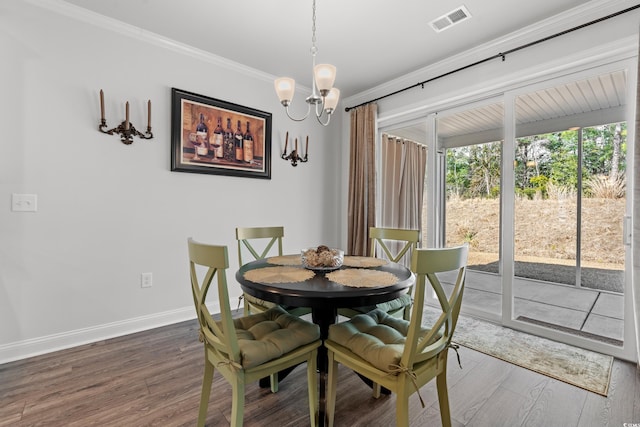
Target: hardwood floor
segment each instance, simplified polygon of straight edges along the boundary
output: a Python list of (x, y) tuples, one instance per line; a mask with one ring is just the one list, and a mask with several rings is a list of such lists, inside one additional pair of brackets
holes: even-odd
[[(20, 361), (0, 365), (0, 426), (193, 426), (196, 422), (203, 369), (203, 352), (194, 320)], [(612, 426), (621, 427), (626, 423), (640, 423), (640, 376), (634, 364), (615, 360), (608, 398), (603, 397), (465, 348), (460, 347), (463, 370), (457, 365), (455, 355), (450, 354), (448, 380), (453, 426), (495, 427), (500, 426)], [(245, 426), (309, 426), (305, 369), (299, 366), (280, 385), (279, 392), (275, 394), (254, 384), (246, 386)], [(336, 426), (395, 426), (395, 400), (393, 395), (376, 400), (371, 397), (371, 391), (354, 373), (341, 368), (336, 409)], [(422, 408), (416, 395), (410, 400), (411, 426), (441, 426), (435, 385), (433, 381), (419, 390), (427, 406)], [(225, 380), (216, 372), (208, 412), (208, 426), (228, 426), (231, 408), (231, 389)]]

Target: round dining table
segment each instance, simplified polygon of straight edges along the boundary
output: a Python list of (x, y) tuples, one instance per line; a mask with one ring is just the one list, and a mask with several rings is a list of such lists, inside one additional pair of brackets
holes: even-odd
[[(310, 278), (300, 281), (280, 282), (245, 279), (246, 272), (278, 266), (269, 258), (248, 262), (237, 271), (236, 278), (244, 292), (257, 298), (285, 306), (302, 307), (310, 307), (312, 321), (319, 326), (322, 340), (327, 339), (329, 326), (337, 321), (339, 308), (370, 306), (395, 299), (406, 293), (416, 280), (410, 269), (401, 264), (382, 261), (373, 266), (364, 268), (392, 274), (397, 279), (395, 283), (362, 287), (344, 285), (330, 280), (327, 272), (317, 272)], [(319, 389), (319, 425), (325, 425), (326, 403), (325, 399), (327, 367), (328, 363), (326, 349), (322, 345), (318, 352)], [(345, 261), (340, 270), (350, 269), (349, 257), (345, 255)], [(291, 266), (297, 268), (304, 269), (301, 263)], [(361, 260), (368, 257), (356, 257)], [(287, 257), (293, 258), (296, 256), (288, 255)]]

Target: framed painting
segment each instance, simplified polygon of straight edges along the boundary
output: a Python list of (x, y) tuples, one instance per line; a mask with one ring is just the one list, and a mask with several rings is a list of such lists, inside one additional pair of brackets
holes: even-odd
[(171, 170), (175, 171), (267, 179), (271, 179), (271, 135), (272, 117), (269, 113), (224, 101), (172, 88), (171, 155)]

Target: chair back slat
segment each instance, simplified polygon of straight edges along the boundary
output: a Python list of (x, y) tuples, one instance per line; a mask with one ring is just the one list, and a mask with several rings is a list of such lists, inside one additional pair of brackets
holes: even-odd
[[(412, 262), (412, 270), (416, 275), (416, 282), (414, 286), (414, 301), (409, 329), (402, 358), (403, 366), (412, 366), (416, 363), (429, 359), (445, 349), (451, 342), (460, 311), (465, 281), (468, 252), (468, 244), (459, 247), (439, 249), (418, 249), (413, 253)], [(424, 300), (427, 289), (433, 289), (440, 304), (442, 312), (436, 321), (427, 328), (423, 324)], [(446, 273), (454, 270), (457, 274), (452, 292), (448, 297), (438, 276), (441, 273)]]
[[(274, 227), (240, 227), (236, 228), (236, 238), (238, 246), (238, 257), (240, 265), (244, 265), (243, 258), (243, 247), (246, 248), (253, 257), (251, 261), (267, 257), (274, 245), (277, 244), (277, 255), (282, 255), (282, 239), (284, 235), (284, 227), (280, 226)], [(254, 247), (255, 243), (249, 241), (257, 239), (270, 239), (261, 251), (261, 252)]]
[(420, 237), (420, 230), (373, 227), (369, 228), (369, 236), (371, 240), (371, 256), (376, 257), (376, 248), (380, 248), (390, 261), (398, 263), (408, 253), (410, 253), (417, 248)]
[[(229, 265), (227, 247), (201, 244), (189, 237), (188, 242), (191, 284), (194, 302), (202, 336), (211, 349), (217, 351), (225, 358), (240, 363), (240, 353), (235, 328), (232, 317), (226, 278), (226, 270)], [(213, 280), (217, 279), (218, 300), (221, 312), (221, 321), (214, 321), (206, 305), (208, 293)], [(202, 274), (197, 273), (204, 270)]]

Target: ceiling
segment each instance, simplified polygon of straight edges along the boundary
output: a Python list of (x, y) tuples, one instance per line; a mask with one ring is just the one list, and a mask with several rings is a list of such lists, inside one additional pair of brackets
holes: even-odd
[[(343, 99), (535, 23), (588, 2), (584, 0), (345, 0), (317, 0), (316, 11), (317, 63), (333, 63), (337, 68), (336, 85), (340, 90)], [(167, 38), (226, 58), (276, 76), (289, 76), (308, 89), (311, 85), (311, 34), (312, 0), (179, 0), (64, 0), (69, 3), (126, 23)], [(472, 17), (438, 33), (428, 23), (464, 5)]]

